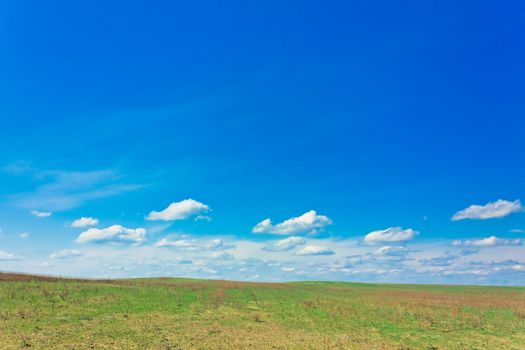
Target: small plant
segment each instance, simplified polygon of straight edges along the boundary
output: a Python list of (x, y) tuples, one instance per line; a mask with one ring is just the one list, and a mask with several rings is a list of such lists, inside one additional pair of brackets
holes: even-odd
[(256, 323), (261, 323), (265, 322), (263, 318), (263, 315), (260, 313), (258, 312), (253, 314), (253, 318)]
[(17, 314), (21, 319), (25, 319), (27, 316), (28, 315), (26, 310), (22, 308), (17, 310)]
[(22, 338), (21, 347), (30, 347), (32, 346), (31, 343), (28, 338), (24, 337)]
[(212, 296), (212, 302), (214, 307), (217, 307), (223, 303), (225, 298), (225, 292), (223, 288), (219, 288)]
[(306, 307), (310, 308), (314, 308), (315, 306), (315, 304), (313, 300), (305, 300), (304, 302), (303, 300), (303, 303)]

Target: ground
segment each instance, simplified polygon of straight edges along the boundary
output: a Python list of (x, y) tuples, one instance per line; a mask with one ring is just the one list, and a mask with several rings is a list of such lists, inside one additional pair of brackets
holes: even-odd
[(371, 284), (332, 282), (256, 283), (168, 278), (117, 280), (73, 280), (0, 273), (0, 348), (5, 349), (31, 348), (36, 349), (525, 349), (525, 288), (460, 286)]

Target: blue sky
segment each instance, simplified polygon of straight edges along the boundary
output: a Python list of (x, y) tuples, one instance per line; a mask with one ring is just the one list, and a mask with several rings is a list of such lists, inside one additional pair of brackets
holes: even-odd
[(397, 282), (503, 284), (525, 284), (525, 190), (525, 43), (525, 5), (521, 2), (451, 1), (392, 3), (387, 1), (276, 2), (115, 2), (91, 1), (86, 3), (21, 1), (0, 3), (0, 270), (96, 277), (183, 276), (265, 281), (315, 279)]

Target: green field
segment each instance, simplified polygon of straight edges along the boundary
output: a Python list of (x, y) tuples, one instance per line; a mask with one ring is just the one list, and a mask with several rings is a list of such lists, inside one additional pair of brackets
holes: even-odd
[(417, 285), (391, 285), (327, 282), (272, 283), (254, 283), (166, 278), (102, 281), (67, 280), (0, 273), (0, 345), (2, 349), (18, 349), (22, 348), (45, 349), (525, 349), (525, 288)]

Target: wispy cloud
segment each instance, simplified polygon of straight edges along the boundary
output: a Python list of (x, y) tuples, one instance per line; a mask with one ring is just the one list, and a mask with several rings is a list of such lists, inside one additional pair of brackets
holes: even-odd
[(433, 266), (443, 267), (444, 266), (449, 266), (453, 264), (459, 257), (459, 255), (449, 254), (448, 255), (440, 256), (435, 257), (431, 258), (420, 259), (419, 262), (424, 265)]
[(414, 251), (405, 246), (385, 245), (364, 254), (347, 256), (343, 262), (343, 267), (347, 268), (351, 268), (358, 265), (367, 265), (371, 267), (375, 266), (390, 267), (396, 267), (401, 263), (411, 259), (408, 255)]
[(122, 183), (122, 177), (119, 173), (112, 169), (82, 172), (78, 171), (65, 171), (61, 170), (51, 171), (46, 171), (30, 169), (32, 175), (33, 183), (38, 183), (33, 191), (15, 194), (10, 196), (10, 200), (16, 205), (27, 209), (36, 210), (43, 207), (47, 212), (65, 210), (81, 206), (84, 202), (96, 199), (103, 198), (139, 189), (144, 187), (144, 185)]
[[(151, 211), (145, 220), (157, 220), (170, 221), (183, 220), (188, 218), (192, 216), (198, 215), (196, 219), (200, 217), (201, 219), (205, 216), (199, 215), (209, 211), (210, 209), (208, 205), (202, 203), (192, 199), (186, 199), (179, 202), (175, 202), (171, 203), (168, 207), (163, 210), (159, 211)], [(205, 217), (208, 219), (210, 217)]]
[(17, 176), (19, 176), (27, 173), (32, 171), (33, 169), (30, 163), (26, 161), (21, 160), (9, 164), (0, 168), (0, 170), (12, 175)]
[(253, 233), (269, 233), (285, 235), (294, 234), (308, 233), (310, 234), (322, 231), (327, 225), (331, 225), (332, 221), (329, 217), (322, 215), (318, 215), (315, 210), (311, 210), (298, 217), (293, 217), (275, 225), (273, 225), (271, 219), (266, 219), (257, 224), (252, 230)]
[(464, 240), (466, 241), (457, 240), (453, 241), (451, 245), (458, 246), (463, 246), (484, 247), (489, 247), (507, 245), (518, 245), (522, 244), (522, 240), (518, 239), (505, 239), (499, 238), (495, 236), (491, 236), (489, 237), (477, 240)]
[(59, 251), (55, 252), (50, 255), (50, 258), (55, 259), (66, 259), (71, 258), (78, 257), (82, 255), (80, 251), (75, 249), (64, 249)]
[(271, 242), (265, 245), (262, 249), (263, 250), (271, 252), (279, 252), (288, 251), (306, 243), (305, 239), (296, 236), (292, 236), (284, 239)]
[(484, 205), (471, 205), (465, 209), (461, 210), (457, 212), (452, 216), (451, 220), (456, 221), (467, 219), (477, 219), (481, 220), (485, 219), (500, 218), (510, 215), (512, 213), (518, 212), (522, 210), (522, 206), (520, 200), (510, 201), (500, 199), (494, 202), (490, 202)]
[(21, 257), (11, 253), (3, 251), (0, 251), (0, 261), (11, 261), (20, 260), (21, 258)]
[(195, 251), (218, 250), (224, 250), (231, 249), (236, 246), (232, 244), (226, 244), (223, 240), (219, 238), (210, 240), (188, 239), (177, 239), (175, 240), (167, 238), (163, 238), (155, 243), (153, 247), (170, 247), (188, 251)]
[(195, 217), (194, 221), (208, 221), (208, 222), (212, 221), (212, 218), (210, 216), (204, 215), (199, 215)]
[(409, 250), (407, 247), (401, 246), (382, 246), (373, 252), (373, 255), (380, 256), (393, 256), (406, 255)]
[(225, 251), (220, 251), (216, 252), (210, 253), (208, 257), (212, 259), (219, 260), (233, 260), (234, 258), (234, 256), (232, 254)]
[[(19, 271), (33, 271), (46, 261), (53, 262), (53, 266), (42, 272), (55, 274), (122, 277), (141, 276), (191, 276), (205, 278), (211, 274), (217, 278), (250, 280), (257, 275), (264, 281), (310, 279), (396, 282), (429, 283), (481, 283), (480, 277), (491, 276), (489, 281), (500, 284), (522, 284), (524, 276), (518, 265), (525, 266), (521, 246), (496, 246), (491, 248), (463, 246), (452, 248), (449, 241), (423, 242), (419, 240), (410, 244), (388, 244), (376, 246), (351, 243), (345, 240), (324, 238), (318, 239), (313, 238), (305, 239), (308, 243), (282, 252), (270, 252), (263, 249), (266, 245), (277, 241), (262, 242), (258, 239), (253, 241), (245, 240), (235, 241), (233, 237), (224, 238), (194, 237), (183, 234), (175, 234), (155, 244), (129, 245), (103, 244), (82, 246), (82, 255), (90, 258), (78, 258), (65, 252), (55, 252), (51, 260), (49, 255), (37, 258), (24, 256), (20, 261), (6, 261), (1, 264), (3, 269), (15, 269)], [(480, 253), (473, 255), (462, 255), (454, 250), (477, 248)], [(500, 256), (505, 256), (505, 261), (492, 261)], [(9, 251), (15, 255), (18, 251)], [(116, 242), (111, 240), (103, 242)]]
[(51, 212), (46, 212), (34, 210), (30, 211), (30, 214), (36, 217), (43, 218), (52, 216), (53, 213)]

